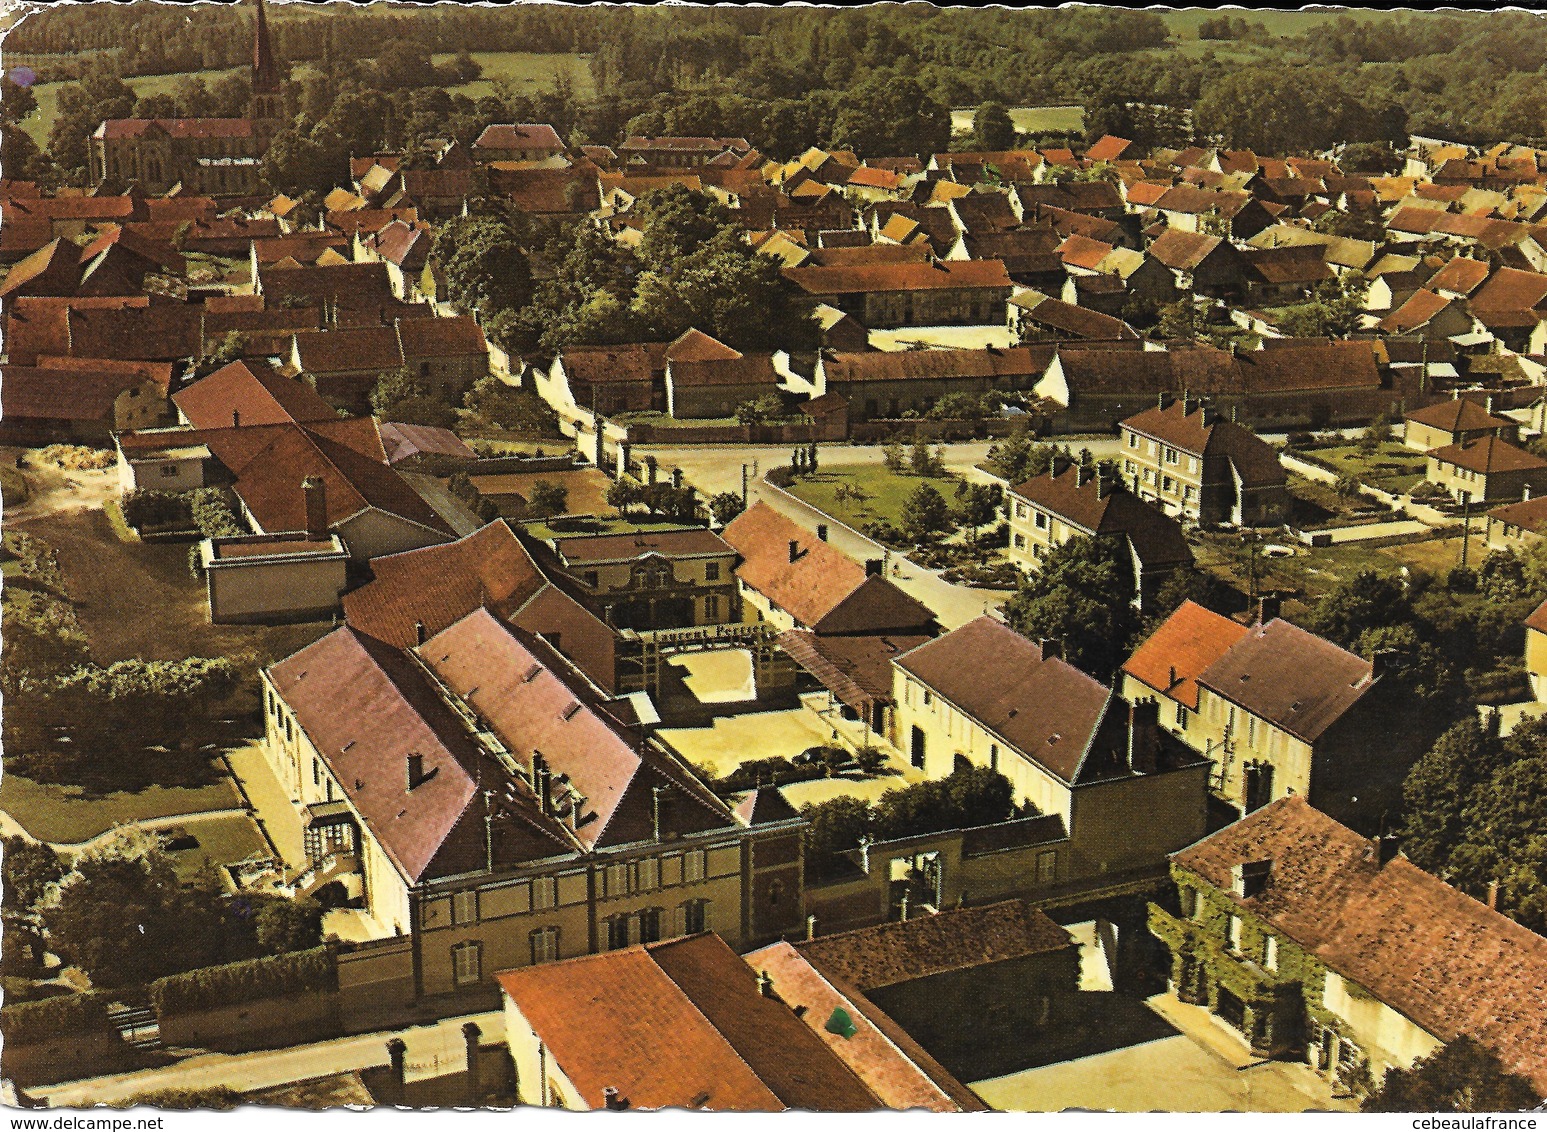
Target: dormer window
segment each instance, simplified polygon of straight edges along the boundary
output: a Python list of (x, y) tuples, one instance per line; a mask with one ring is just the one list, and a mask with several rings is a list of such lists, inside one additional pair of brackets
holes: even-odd
[(1232, 870), (1232, 890), (1235, 895), (1245, 898), (1256, 896), (1264, 890), (1270, 877), (1272, 864), (1271, 860), (1254, 861), (1235, 865)]

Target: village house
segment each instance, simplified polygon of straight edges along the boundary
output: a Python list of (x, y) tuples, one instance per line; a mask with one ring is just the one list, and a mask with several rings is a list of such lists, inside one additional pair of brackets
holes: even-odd
[[(932, 779), (943, 779), (961, 767), (987, 767), (1011, 781), (1016, 802), (1061, 822), (1062, 844), (1050, 842), (1037, 857), (1037, 885), (1068, 887), (1100, 877), (1111, 884), (1126, 873), (1157, 873), (1166, 854), (1199, 838), (1206, 826), (1208, 763), (1160, 732), (1154, 701), (1128, 703), (1103, 684), (1062, 660), (1053, 641), (1036, 644), (987, 614), (894, 659), (893, 745)], [(983, 680), (984, 664), (993, 664), (995, 679)]]
[(1036, 291), (1024, 290), (1014, 295), (1008, 305), (1008, 328), (1015, 333), (1021, 343), (1076, 341), (1131, 341), (1138, 345), (1140, 336), (1133, 328), (1119, 318), (1075, 303), (1053, 298)]
[(566, 147), (553, 127), (546, 123), (497, 123), (486, 126), (472, 145), (472, 158), (479, 163), (508, 162), (531, 166), (557, 166), (564, 162)]
[(788, 372), (788, 355), (782, 352), (744, 354), (695, 329), (688, 329), (666, 348), (664, 377), (667, 413), (675, 419), (722, 419), (732, 417), (739, 405), (768, 396), (778, 397), (781, 382)]
[(1486, 515), (1485, 544), (1490, 551), (1511, 551), (1525, 553), (1538, 544), (1547, 532), (1547, 494), (1491, 508)]
[(1457, 395), (1451, 399), (1405, 413), (1403, 441), (1406, 447), (1425, 452), (1470, 441), (1494, 437), (1513, 443), (1518, 439), (1518, 423), (1499, 417), (1474, 401)]
[(1382, 668), (1276, 616), (1275, 603), (1264, 599), (1255, 624), (1246, 629), (1188, 601), (1134, 651), (1123, 667), (1125, 696), (1161, 696), (1163, 726), (1213, 764), (1210, 787), (1219, 799), (1242, 814), (1289, 794), (1300, 795), (1322, 810), (1359, 827), (1373, 827), (1396, 803), (1406, 769), (1378, 737), (1385, 724), (1386, 701), (1369, 693), (1380, 684)]
[(1129, 491), (1104, 470), (1056, 458), (1048, 473), (1009, 488), (1005, 506), (1010, 530), (1009, 558), (1028, 572), (1040, 570), (1042, 559), (1053, 549), (1077, 537), (1105, 537), (1119, 542), (1122, 560), (1131, 564), (1135, 604), (1142, 608), (1175, 569), (1190, 565), (1193, 559), (1179, 523)]
[(1547, 489), (1547, 460), (1492, 434), (1466, 440), (1428, 451), (1426, 480), (1448, 491), (1456, 500), (1466, 503), (1485, 503), (1520, 500)]
[(1157, 406), (1119, 423), (1125, 482), (1141, 499), (1160, 504), (1165, 512), (1201, 524), (1229, 523), (1239, 526), (1276, 526), (1286, 521), (1289, 504), (1286, 476), (1273, 449), (1249, 430), (1220, 418), (1211, 406), (1186, 397), (1174, 401), (1169, 394), (1161, 394)]
[(1547, 1014), (1525, 1006), (1547, 997), (1547, 940), (1418, 868), (1397, 852), (1393, 838), (1369, 840), (1325, 815), (1299, 796), (1287, 796), (1172, 856), (1178, 899), (1151, 905), (1150, 928), (1171, 953), (1171, 986), (1180, 999), (1209, 1008), (1254, 1056), (1300, 1059), (1344, 1088), (1373, 1089), (1391, 1067), (1404, 1069), (1464, 1034), (1497, 1055), (1504, 1071), (1522, 1076), (1539, 1092), (1547, 1091)]
[(626, 164), (675, 169), (709, 165), (726, 154), (738, 160), (754, 152), (746, 139), (729, 137), (669, 136), (648, 137), (633, 135), (615, 148), (618, 158)]
[(308, 509), (306, 530), (275, 535), (249, 535), (202, 540), (199, 546), (199, 567), (205, 581), (210, 621), (214, 624), (257, 624), (324, 619), (337, 611), (340, 596), (348, 585), (349, 551), (340, 536), (328, 530), (325, 513), (315, 503)]
[(553, 551), (566, 573), (582, 587), (581, 600), (596, 610), (609, 626), (639, 630), (679, 628), (737, 622), (740, 614), (735, 575), (736, 551), (715, 532), (700, 528), (678, 530), (560, 537), (549, 540)]
[(280, 70), (272, 50), (263, 0), (255, 0), (255, 29), (250, 72), (251, 93), (245, 118), (116, 119), (103, 121), (85, 141), (89, 183), (133, 183), (157, 192), (179, 183), (185, 191), (197, 193), (249, 194), (262, 185), (262, 159), (284, 120)]
[(428, 384), (434, 395), (456, 405), (476, 380), (489, 371), (488, 346), (476, 321), (467, 316), (400, 318), (388, 325), (304, 331), (293, 334), (288, 360), (289, 366), (332, 405), (349, 411), (368, 412), (370, 395), (382, 374), (405, 368)]
[(530, 371), (533, 389), (554, 409), (593, 412), (607, 417), (634, 412), (666, 411), (665, 368), (667, 343), (633, 343), (615, 346), (589, 346), (567, 347), (545, 368), (535, 361)]
[(759, 500), (722, 530), (723, 539), (742, 557), (736, 573), (744, 620), (755, 622), (770, 621), (778, 630), (809, 629), (821, 635), (869, 634), (882, 632), (934, 634), (934, 613), (884, 578), (881, 559), (857, 563), (829, 544), (820, 530), (814, 534)]
[[(715, 935), (706, 933), (568, 960), (556, 965), (503, 972), (497, 977), (504, 994), (505, 1030), (524, 1104), (577, 1111), (686, 1109), (720, 1112), (864, 1112), (887, 1106), (815, 1027), (826, 1019), (803, 1018), (792, 1001), (773, 990), (767, 973), (758, 971)], [(893, 1072), (900, 1057), (869, 1022), (870, 1060), (882, 1059)], [(841, 1014), (858, 1033), (851, 1013)]]
[(871, 330), (921, 325), (1002, 325), (1013, 285), (1002, 260), (936, 260), (932, 262), (845, 267), (802, 267), (785, 269), (784, 275), (812, 297), (847, 312)]
[(56, 443), (107, 446), (117, 432), (153, 426), (162, 418), (167, 406), (164, 387), (144, 375), (112, 369), (80, 370), (8, 365), (0, 367), (0, 442), (16, 445), (41, 446)]
[(1158, 235), (1148, 248), (1148, 257), (1171, 271), (1177, 290), (1215, 297), (1234, 295), (1242, 290), (1248, 270), (1240, 252), (1229, 241), (1218, 236), (1200, 233), (1169, 226)]
[(375, 936), (402, 940), (380, 963), (398, 972), (381, 990), (408, 1004), (464, 993), (487, 1002), (496, 972), (711, 931), (737, 949), (769, 941), (802, 925), (800, 819), (788, 809), (761, 822), (739, 815), (707, 790), (671, 749), (639, 728), (628, 704), (607, 699), (543, 640), (478, 609), (411, 650), (398, 650), (346, 625), (262, 673), (266, 758), (293, 807), (294, 831), (309, 859), (297, 887), (335, 879), (356, 896)]

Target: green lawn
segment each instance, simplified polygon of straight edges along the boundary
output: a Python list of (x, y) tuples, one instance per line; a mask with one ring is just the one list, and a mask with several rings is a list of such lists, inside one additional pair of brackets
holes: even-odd
[[(950, 503), (959, 480), (955, 476), (927, 477), (894, 473), (879, 464), (823, 467), (813, 476), (801, 476), (789, 490), (794, 495), (851, 527), (859, 527), (868, 522), (881, 521), (899, 525), (904, 502), (922, 482), (931, 483)], [(837, 490), (845, 484), (864, 493), (865, 498), (858, 503), (850, 501), (838, 502)]]
[(1383, 444), (1369, 456), (1356, 446), (1348, 445), (1307, 450), (1311, 455), (1335, 465), (1340, 474), (1353, 474), (1369, 485), (1393, 492), (1405, 492), (1426, 477), (1426, 460), (1424, 455), (1396, 441), (1390, 441)]
[(134, 793), (117, 793), (98, 798), (87, 798), (79, 788), (37, 783), (8, 770), (0, 782), (0, 809), (38, 839), (53, 842), (78, 842), (92, 838), (122, 823), (157, 817), (239, 807), (243, 804), (228, 779), (200, 788), (153, 787)]
[[(514, 83), (518, 94), (531, 94), (550, 91), (559, 75), (566, 72), (577, 98), (588, 99), (594, 97), (595, 89), (589, 66), (589, 56), (581, 54), (539, 54), (519, 52), (473, 52), (472, 56), (484, 72), (480, 80), (447, 88), (452, 93), (463, 94), (475, 99), (496, 93), (494, 80), (499, 79)], [(453, 55), (445, 53), (432, 55), (432, 62), (439, 64), (452, 60)]]
[(1161, 17), (1174, 37), (1183, 41), (1196, 41), (1198, 24), (1221, 15), (1240, 16), (1248, 22), (1263, 24), (1271, 35), (1280, 36), (1298, 35), (1345, 15), (1361, 22), (1369, 22), (1388, 15), (1407, 16), (1417, 14), (1410, 10), (1348, 9), (1326, 8), (1294, 11), (1260, 10), (1232, 10), (1224, 13), (1207, 7), (1161, 12)]
[[(32, 88), (38, 100), (38, 110), (23, 121), (23, 127), (41, 148), (46, 148), (48, 137), (58, 110), (58, 96), (64, 82), (39, 83)], [(160, 93), (171, 93), (178, 82), (192, 74), (202, 78), (208, 84), (228, 74), (239, 72), (245, 74), (249, 68), (239, 67), (198, 72), (134, 77), (125, 80), (138, 96), (145, 97)]]
[[(1257, 584), (1259, 592), (1274, 590), (1286, 596), (1285, 615), (1293, 620), (1301, 616), (1320, 596), (1337, 583), (1352, 577), (1363, 569), (1385, 574), (1395, 574), (1398, 565), (1393, 556), (1357, 543), (1343, 543), (1316, 549), (1297, 546), (1295, 555), (1287, 558), (1270, 558), (1260, 553), (1257, 557)], [(1197, 565), (1224, 578), (1243, 594), (1250, 591), (1250, 561), (1247, 548), (1238, 538), (1222, 535), (1202, 535), (1191, 541)]]
[(173, 850), (169, 854), (179, 878), (185, 881), (194, 880), (207, 863), (216, 868), (256, 856), (268, 856), (271, 850), (261, 831), (251, 817), (244, 814), (191, 822), (178, 830), (194, 837), (199, 844), (195, 847)]

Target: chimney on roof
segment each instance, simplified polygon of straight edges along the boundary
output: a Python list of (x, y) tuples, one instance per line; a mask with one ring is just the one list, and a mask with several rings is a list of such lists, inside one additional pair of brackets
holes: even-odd
[(800, 556), (798, 539), (791, 539), (788, 543), (788, 559), (791, 564), (797, 562)]
[(1522, 502), (1530, 502), (1532, 490), (1530, 484), (1523, 485), (1523, 495)]
[(619, 1090), (614, 1086), (609, 1085), (603, 1088), (604, 1109), (612, 1111), (626, 1111), (629, 1107), (629, 1101), (620, 1095)]
[(1137, 774), (1149, 774), (1154, 772), (1158, 763), (1160, 740), (1159, 716), (1160, 708), (1159, 702), (1152, 697), (1130, 704), (1129, 730), (1127, 759), (1130, 771)]
[(1169, 391), (1161, 391), (1158, 395), (1158, 408), (1162, 410), (1168, 409), (1173, 402), (1173, 394)]
[(1375, 839), (1376, 854), (1378, 865), (1383, 867), (1396, 857), (1400, 849), (1401, 839), (1395, 835), (1384, 833)]
[(406, 757), (407, 781), (407, 790), (412, 791), (425, 780), (423, 754), (416, 752), (409, 752)]
[(416, 620), (414, 624), (415, 644), (421, 646), (425, 644), (427, 637), (425, 623), (421, 620)]
[(1095, 472), (1095, 478), (1098, 498), (1106, 498), (1111, 492), (1115, 485), (1115, 478), (1111, 470), (1107, 466), (1097, 465)]
[(864, 564), (865, 570), (866, 577), (881, 576), (884, 574), (884, 559), (867, 559)]
[(548, 815), (551, 811), (551, 796), (550, 773), (544, 758), (539, 752), (533, 751), (531, 762), (531, 775), (532, 785), (541, 812)]
[(1486, 904), (1490, 911), (1497, 911), (1499, 890), (1500, 886), (1498, 880), (1494, 880), (1489, 882), (1487, 890)]
[(817, 525), (816, 532), (818, 539), (825, 542), (828, 541), (829, 529), (828, 525), (824, 523)]
[(1217, 419), (1217, 413), (1214, 407), (1209, 404), (1200, 404), (1200, 423), (1202, 427), (1207, 428), (1213, 425)]
[(1063, 644), (1061, 640), (1056, 638), (1043, 638), (1038, 642), (1043, 661), (1063, 658)]
[(1257, 617), (1258, 624), (1265, 624), (1278, 618), (1281, 614), (1281, 597), (1276, 593), (1271, 592), (1261, 595), (1258, 600)]
[(773, 987), (773, 980), (766, 970), (763, 970), (758, 972), (757, 981), (759, 993), (762, 997), (771, 999), (776, 997)]
[(815, 914), (809, 914), (806, 920), (806, 936), (807, 940), (815, 939), (817, 934), (817, 918)]
[(305, 521), (305, 531), (309, 539), (322, 540), (328, 538), (328, 525), (325, 482), (319, 476), (307, 476), (302, 481)]
[(240, 428), (240, 411), (236, 409), (232, 409), (232, 428)]

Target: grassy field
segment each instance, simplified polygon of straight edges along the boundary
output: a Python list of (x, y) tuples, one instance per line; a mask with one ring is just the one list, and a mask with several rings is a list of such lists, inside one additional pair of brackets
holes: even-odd
[(170, 851), (170, 857), (177, 875), (186, 882), (195, 879), (207, 864), (217, 868), (253, 857), (266, 857), (270, 855), (270, 848), (261, 831), (250, 816), (244, 814), (224, 816), (191, 822), (180, 830), (197, 840), (198, 846)]
[(9, 770), (0, 781), (0, 809), (35, 837), (44, 841), (70, 843), (88, 840), (120, 824), (157, 817), (240, 807), (241, 799), (227, 779), (197, 789), (154, 787), (132, 793), (123, 792), (88, 799), (79, 788), (37, 783)]
[[(925, 477), (894, 473), (877, 464), (822, 468), (816, 475), (800, 477), (789, 491), (804, 501), (853, 528), (876, 520), (898, 525), (905, 500), (923, 482), (931, 483), (950, 503), (958, 481), (955, 477)], [(843, 484), (863, 492), (865, 498), (858, 502), (837, 500), (837, 492)]]
[[(589, 67), (589, 56), (581, 54), (538, 54), (518, 52), (472, 52), (473, 59), (482, 67), (483, 76), (480, 80), (448, 88), (452, 92), (477, 98), (496, 93), (494, 80), (499, 79), (515, 85), (515, 93), (529, 95), (551, 90), (559, 75), (566, 73), (577, 97), (583, 99), (594, 98), (595, 89)], [(454, 56), (448, 54), (437, 54), (431, 57), (435, 64), (447, 62)]]
[(1376, 452), (1367, 457), (1359, 447), (1350, 445), (1310, 450), (1313, 455), (1336, 466), (1340, 474), (1353, 474), (1369, 485), (1393, 492), (1406, 492), (1425, 478), (1426, 460), (1422, 454), (1398, 442), (1393, 441), (1382, 444)]
[[(594, 97), (594, 85), (588, 65), (589, 56), (578, 54), (539, 54), (515, 52), (474, 52), (473, 56), (483, 69), (484, 79), (447, 89), (475, 98), (495, 93), (494, 79), (504, 79), (515, 84), (516, 94), (531, 94), (551, 90), (558, 75), (566, 71), (578, 98)], [(23, 127), (40, 147), (45, 147), (58, 110), (58, 95), (63, 83), (40, 83), (33, 88), (38, 100), (38, 110), (23, 123)], [(140, 97), (172, 92), (179, 81), (189, 77), (201, 77), (207, 84), (232, 73), (245, 73), (247, 68), (237, 68), (128, 78), (126, 82)], [(432, 56), (434, 62), (443, 63), (453, 58), (449, 53)], [(307, 66), (299, 63), (292, 71), (297, 79)]]
[[(1018, 107), (1010, 108), (1010, 115), (1015, 128), (1022, 133), (1039, 133), (1060, 132), (1079, 135), (1083, 130), (1083, 108), (1076, 105), (1064, 106)], [(964, 134), (971, 131), (976, 108), (951, 110), (953, 134)]]
[[(1222, 12), (1206, 8), (1194, 8), (1159, 13), (1174, 37), (1184, 41), (1197, 41), (1197, 27), (1204, 21), (1223, 15), (1240, 16), (1250, 23), (1259, 23), (1265, 26), (1270, 34), (1278, 36), (1292, 36), (1301, 34), (1346, 15), (1360, 22), (1372, 21), (1392, 13), (1384, 10), (1321, 8), (1285, 11), (1257, 10), (1246, 9)], [(1415, 14), (1410, 10), (1399, 10), (1399, 14), (1406, 15)]]

